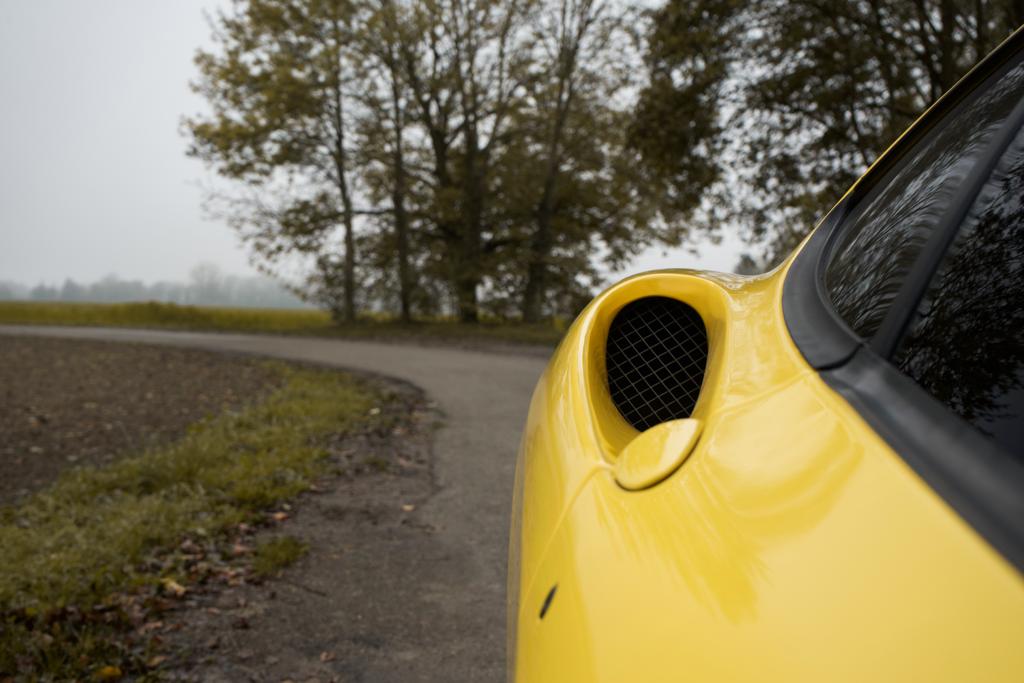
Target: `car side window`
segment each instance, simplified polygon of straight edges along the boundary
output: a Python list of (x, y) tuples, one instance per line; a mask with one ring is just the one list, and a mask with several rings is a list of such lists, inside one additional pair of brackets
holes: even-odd
[(928, 293), (919, 305), (916, 318), (893, 359), (900, 369), (951, 409), (1021, 459), (1024, 442), (1024, 133), (1020, 133), (1006, 152), (959, 230), (958, 236), (933, 279)]
[(825, 285), (835, 309), (854, 332), (863, 338), (871, 338), (877, 331), (911, 268), (955, 193), (967, 177), (986, 145), (1019, 100), (1024, 78), (1024, 66), (1018, 54), (1009, 70), (981, 85), (953, 108), (918, 141), (855, 206), (841, 231), (843, 236), (826, 268)]

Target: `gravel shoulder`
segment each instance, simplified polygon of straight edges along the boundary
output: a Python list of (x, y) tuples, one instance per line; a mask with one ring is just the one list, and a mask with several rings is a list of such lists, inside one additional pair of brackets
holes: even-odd
[[(394, 517), (394, 542), (387, 550), (359, 559), (352, 553), (344, 569), (312, 554), (301, 562), (321, 578), (311, 579), (313, 587), (335, 583), (351, 587), (347, 597), (322, 596), (294, 612), (297, 616), (312, 609), (333, 613), (336, 620), (325, 623), (326, 636), (335, 632), (340, 639), (336, 657), (358, 645), (376, 653), (358, 668), (344, 673), (351, 680), (382, 681), (499, 681), (504, 679), (505, 619), (505, 574), (510, 503), (516, 453), (532, 390), (545, 364), (543, 357), (444, 348), (306, 338), (166, 332), (122, 329), (27, 327), (0, 327), (0, 335), (30, 335), (154, 344), (268, 356), (367, 371), (411, 383), (423, 389), (444, 416), (444, 423), (433, 438), (432, 494), (410, 511)], [(300, 647), (317, 656), (328, 651), (300, 636), (290, 639), (286, 619), (275, 648)], [(364, 630), (343, 630), (367, 618), (356, 604), (345, 602), (357, 588), (365, 592), (360, 599), (374, 606), (375, 615)], [(407, 528), (424, 530), (414, 542), (402, 537)], [(342, 582), (343, 571), (353, 571), (350, 584)]]
[(330, 447), (333, 472), (318, 481), (313, 491), (288, 504), (288, 519), (258, 533), (246, 543), (258, 545), (274, 537), (293, 537), (308, 546), (308, 553), (293, 566), (264, 582), (239, 581), (236, 585), (202, 585), (190, 590), (183, 604), (165, 616), (159, 633), (174, 654), (165, 669), (168, 679), (209, 683), (243, 681), (315, 681), (442, 680), (420, 666), (419, 655), (423, 649), (444, 649), (454, 624), (439, 626), (424, 569), (444, 572), (453, 558), (437, 557), (436, 529), (418, 520), (415, 512), (438, 491), (433, 478), (431, 444), (440, 416), (424, 399), (422, 392), (410, 385), (384, 381), (389, 397), (379, 422), (387, 428), (349, 435)]

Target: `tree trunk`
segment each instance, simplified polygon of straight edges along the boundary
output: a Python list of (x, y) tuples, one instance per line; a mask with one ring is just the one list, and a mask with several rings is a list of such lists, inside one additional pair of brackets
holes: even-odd
[[(351, 323), (356, 322), (355, 289), (355, 266), (354, 209), (347, 182), (347, 156), (345, 148), (345, 129), (344, 104), (339, 56), (335, 61), (335, 69), (332, 82), (334, 105), (333, 117), (334, 133), (334, 147), (332, 155), (335, 163), (336, 179), (342, 204), (344, 235), (343, 287), (344, 317), (346, 322)], [(341, 21), (336, 17), (333, 25), (336, 48), (342, 44)]]
[(404, 162), (404, 151), (402, 138), (404, 125), (396, 65), (392, 59), (391, 66), (391, 79), (392, 101), (395, 115), (394, 168), (394, 180), (392, 196), (397, 247), (400, 309), (400, 318), (403, 323), (411, 322), (412, 275), (410, 266), (409, 225), (405, 204), (406, 180)]
[(957, 46), (954, 34), (956, 23), (957, 9), (953, 0), (940, 0), (940, 25), (937, 40), (940, 51), (940, 67), (941, 89), (943, 93), (953, 86), (960, 76), (956, 61), (956, 54)]
[(1012, 3), (1009, 11), (1010, 15), (1010, 22), (1011, 30), (1024, 24), (1024, 0), (1014, 0)]
[(555, 190), (560, 170), (563, 136), (574, 92), (573, 81), (577, 44), (570, 48), (565, 48), (561, 54), (556, 104), (547, 149), (547, 161), (541, 195), (534, 211), (535, 230), (531, 238), (526, 284), (523, 297), (522, 314), (524, 322), (535, 323), (542, 319), (542, 309), (548, 286), (548, 263), (552, 246), (552, 222), (555, 211)]
[(479, 318), (477, 290), (481, 280), (483, 250), (482, 245), (482, 227), (484, 211), (484, 171), (476, 128), (472, 121), (466, 128), (463, 193), (463, 217), (459, 246), (460, 257), (456, 262), (459, 267), (455, 274), (459, 311), (460, 322), (477, 322)]
[(340, 95), (338, 101), (339, 110), (337, 114), (336, 148), (334, 152), (338, 188), (342, 205), (344, 236), (343, 284), (344, 318), (346, 322), (352, 323), (356, 321), (355, 289), (355, 263), (354, 210), (348, 186), (346, 173), (347, 165), (344, 147), (343, 120), (340, 111)]
[(353, 209), (351, 199), (348, 192), (347, 183), (343, 177), (340, 184), (343, 204), (344, 222), (344, 236), (345, 252), (343, 264), (344, 310), (345, 322), (352, 323), (356, 321), (355, 290), (355, 244), (353, 222)]
[(550, 249), (550, 215), (536, 218), (536, 230), (531, 240), (529, 260), (527, 267), (527, 280), (524, 292), (522, 308), (523, 321), (529, 323), (540, 322), (543, 316), (543, 304), (547, 289), (548, 260)]
[(477, 288), (480, 280), (474, 273), (463, 267), (456, 276), (456, 293), (459, 321), (463, 323), (475, 323), (479, 321)]
[[(393, 197), (398, 263), (400, 309), (400, 318), (402, 322), (411, 322), (412, 275), (409, 261), (410, 257), (408, 218), (404, 204), (404, 179), (399, 180), (401, 171), (396, 170), (395, 190)], [(396, 169), (401, 168), (401, 161), (396, 161)]]
[(560, 165), (559, 160), (562, 127), (565, 118), (560, 114), (555, 126), (549, 153), (548, 163), (541, 196), (534, 213), (535, 232), (531, 237), (527, 269), (527, 280), (524, 292), (522, 315), (524, 322), (536, 323), (541, 321), (543, 303), (547, 293), (548, 283), (548, 262), (552, 245), (552, 230), (551, 225), (555, 209), (555, 189)]

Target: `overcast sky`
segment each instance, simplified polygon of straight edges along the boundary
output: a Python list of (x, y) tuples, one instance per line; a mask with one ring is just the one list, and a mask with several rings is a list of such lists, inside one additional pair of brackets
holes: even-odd
[[(204, 219), (198, 184), (209, 178), (202, 164), (185, 156), (185, 142), (179, 132), (180, 118), (201, 110), (201, 102), (188, 88), (195, 48), (209, 44), (209, 32), (203, 13), (224, 4), (213, 0), (0, 0), (0, 280), (59, 283), (66, 277), (89, 282), (111, 273), (143, 281), (184, 280), (195, 263), (212, 261), (229, 274), (254, 274), (244, 247), (225, 224)], [(737, 261), (737, 243), (702, 248), (699, 260), (684, 250), (650, 250), (623, 274), (661, 267), (697, 267), (729, 271)]]

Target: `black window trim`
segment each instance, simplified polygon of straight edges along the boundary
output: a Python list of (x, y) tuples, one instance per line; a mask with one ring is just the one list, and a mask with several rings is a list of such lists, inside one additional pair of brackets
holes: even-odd
[[(934, 123), (989, 77), (999, 72), (1024, 45), (1024, 30), (1020, 28), (932, 108), (823, 219), (790, 266), (783, 286), (782, 305), (784, 319), (794, 343), (823, 380), (848, 401), (897, 454), (984, 538), (1020, 571), (1024, 573), (1024, 468), (1015, 459), (899, 371), (887, 358), (894, 348), (893, 331), (902, 332), (925, 292), (921, 279), (931, 274), (948, 248), (963, 216), (950, 228), (944, 224), (915, 261), (913, 282), (904, 286), (882, 324), (887, 337), (876, 345), (857, 336), (836, 313), (825, 290), (824, 268), (835, 244), (845, 235), (845, 219), (853, 209), (899, 161), (903, 153), (928, 134)], [(1007, 137), (1007, 130), (1020, 118), (1019, 105), (973, 170), (960, 199), (985, 182), (991, 173), (993, 149)]]

